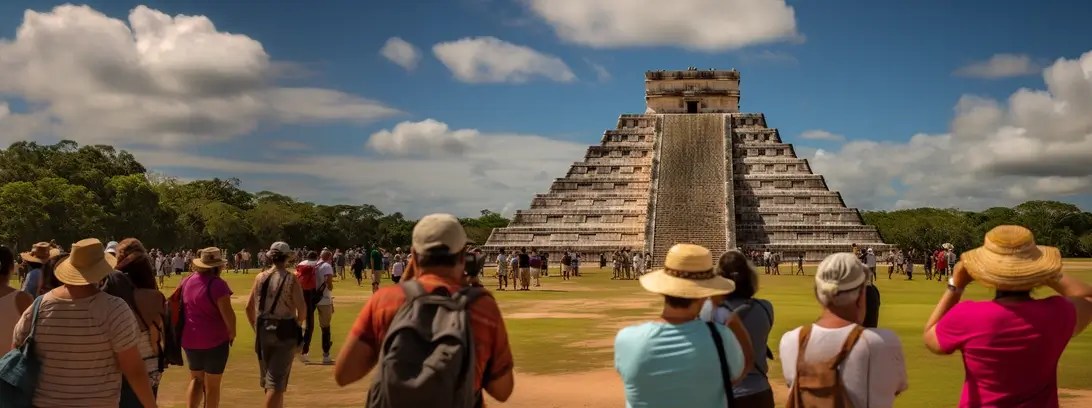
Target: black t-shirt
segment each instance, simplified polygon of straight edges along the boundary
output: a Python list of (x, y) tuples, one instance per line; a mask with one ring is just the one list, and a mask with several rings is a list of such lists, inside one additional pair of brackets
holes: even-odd
[(518, 255), (519, 263), (519, 267), (522, 268), (529, 268), (530, 266), (530, 257), (528, 254), (522, 253)]

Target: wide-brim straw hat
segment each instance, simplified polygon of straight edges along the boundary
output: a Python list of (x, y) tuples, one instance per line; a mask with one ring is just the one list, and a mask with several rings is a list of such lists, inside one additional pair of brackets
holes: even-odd
[(33, 245), (30, 251), (21, 253), (20, 256), (24, 261), (43, 264), (47, 262), (51, 255), (52, 246), (47, 242), (40, 242)]
[(649, 292), (681, 298), (700, 299), (727, 294), (736, 290), (734, 282), (717, 274), (714, 267), (712, 256), (709, 250), (701, 246), (690, 244), (675, 244), (667, 253), (664, 263), (664, 268), (644, 275), (639, 278), (641, 286)]
[(222, 251), (218, 248), (214, 247), (208, 247), (199, 251), (199, 257), (192, 260), (193, 265), (199, 268), (208, 269), (220, 267), (227, 264), (227, 262), (223, 255)]
[(108, 275), (113, 271), (116, 264), (116, 258), (112, 255), (105, 252), (105, 248), (100, 240), (93, 238), (88, 238), (80, 241), (72, 245), (70, 256), (55, 267), (54, 276), (62, 283), (76, 286), (97, 285)]
[(1059, 279), (1061, 275), (1062, 261), (1060, 251), (1053, 247), (1036, 245), (1033, 233), (1025, 227), (1012, 225), (1002, 225), (990, 230), (985, 236), (984, 246), (962, 253), (961, 260), (968, 273), (978, 282), (985, 286), (1008, 291), (1021, 291), (1030, 290)]

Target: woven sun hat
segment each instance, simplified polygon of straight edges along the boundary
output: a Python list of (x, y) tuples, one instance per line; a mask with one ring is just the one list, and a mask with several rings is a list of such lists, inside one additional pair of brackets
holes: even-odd
[(941, 245), (943, 249), (950, 250), (954, 249), (954, 248), (953, 244), (949, 243), (945, 243)]
[(199, 257), (192, 261), (193, 265), (200, 268), (209, 269), (219, 267), (225, 265), (227, 262), (224, 257), (221, 249), (214, 247), (208, 247), (199, 251)]
[(1053, 247), (1036, 245), (1033, 233), (1025, 227), (1013, 225), (1003, 225), (994, 228), (986, 234), (983, 246), (964, 252), (961, 258), (963, 265), (974, 280), (986, 286), (1000, 290), (1015, 291), (1030, 290), (1058, 279), (1061, 275), (1062, 264), (1060, 251)]
[(51, 245), (47, 242), (40, 242), (33, 245), (30, 251), (21, 253), (20, 256), (24, 261), (43, 264), (47, 262), (50, 256)]
[(639, 278), (641, 286), (649, 292), (681, 298), (699, 299), (731, 293), (735, 290), (735, 282), (716, 274), (712, 256), (709, 250), (699, 245), (687, 244), (677, 244), (669, 249), (664, 261), (664, 268), (644, 275)]
[(54, 276), (62, 283), (77, 286), (96, 285), (112, 272), (116, 263), (116, 258), (112, 255), (105, 252), (105, 248), (100, 240), (93, 238), (89, 238), (80, 241), (72, 245), (69, 257), (55, 267)]

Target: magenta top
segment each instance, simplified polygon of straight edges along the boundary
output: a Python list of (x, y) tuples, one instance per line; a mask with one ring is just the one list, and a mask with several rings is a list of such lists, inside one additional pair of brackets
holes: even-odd
[(224, 280), (217, 276), (193, 274), (182, 282), (183, 300), (185, 307), (185, 322), (182, 335), (182, 347), (191, 350), (201, 350), (214, 348), (228, 341), (229, 337), (227, 328), (216, 303), (221, 298), (232, 295), (232, 291)]
[(965, 380), (959, 407), (1053, 408), (1059, 406), (1057, 383), (1057, 367), (1059, 359), (1074, 332), (1076, 321), (1075, 307), (1065, 297), (1055, 296), (1046, 299), (1009, 303), (990, 301), (965, 301), (956, 305), (937, 323), (936, 332), (940, 347), (947, 352), (961, 351), (965, 368)]

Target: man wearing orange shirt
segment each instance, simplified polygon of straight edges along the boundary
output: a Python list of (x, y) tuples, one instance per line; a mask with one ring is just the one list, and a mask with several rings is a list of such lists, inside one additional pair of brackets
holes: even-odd
[[(422, 218), (414, 228), (412, 260), (414, 264), (414, 273), (407, 273), (406, 280), (412, 279), (420, 284), (427, 293), (445, 292), (452, 294), (459, 292), (465, 269), (467, 237), (457, 218), (446, 214), (434, 214)], [(369, 300), (359, 314), (336, 362), (335, 381), (343, 387), (362, 379), (377, 365), (383, 345), (396, 314), (406, 302), (405, 282), (398, 285), (380, 288)], [(468, 306), (472, 342), (474, 349), (474, 390), (480, 394), (483, 390), (499, 401), (507, 401), (514, 388), (512, 355), (504, 322), (495, 299), (486, 292)]]

